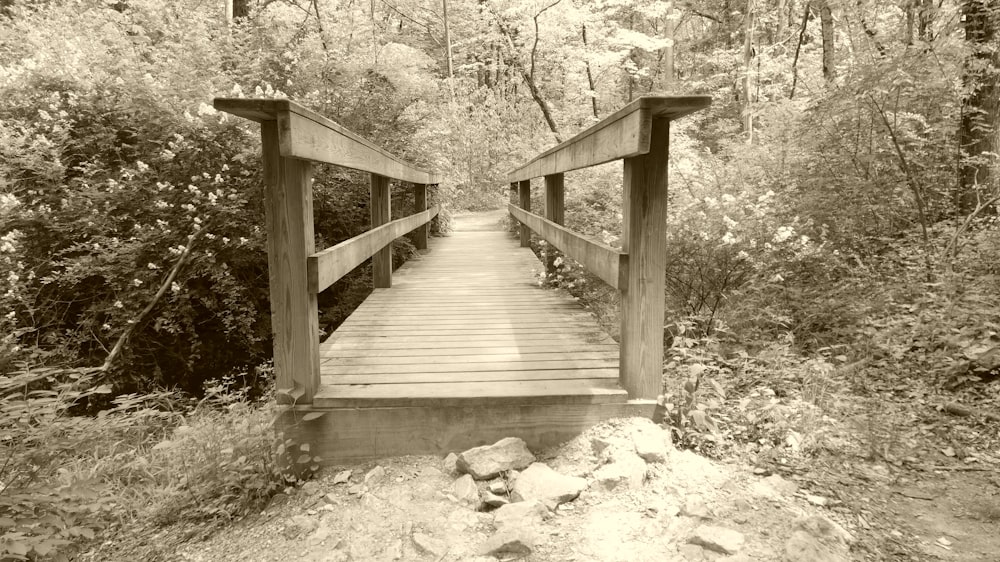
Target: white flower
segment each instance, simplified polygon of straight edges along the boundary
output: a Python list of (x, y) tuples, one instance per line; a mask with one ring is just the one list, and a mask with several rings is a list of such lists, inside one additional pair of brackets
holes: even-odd
[(51, 121), (52, 119), (51, 115), (47, 112), (43, 110), (38, 110), (39, 115), (43, 120), (47, 121)]
[(175, 293), (179, 292), (181, 289), (180, 285), (176, 282), (172, 282), (171, 285), (171, 291)]
[(106, 331), (111, 330), (111, 325), (107, 323), (105, 323), (102, 325), (102, 329)]
[(789, 226), (782, 226), (776, 232), (773, 239), (774, 243), (780, 243), (784, 242), (794, 235), (794, 229)]
[(141, 172), (147, 171), (150, 167), (148, 165), (141, 161), (136, 161), (136, 168)]
[(723, 221), (727, 226), (730, 230), (736, 227), (738, 223), (730, 218), (727, 214), (723, 216)]
[(151, 270), (157, 270), (160, 268), (157, 265), (151, 262), (147, 264), (147, 268)]
[(730, 245), (736, 244), (738, 242), (738, 238), (734, 236), (731, 232), (727, 231), (722, 238), (723, 244)]
[(141, 280), (136, 278), (135, 280), (134, 278), (132, 284), (136, 287), (138, 287), (142, 285), (143, 283)]
[(197, 112), (199, 116), (212, 115), (216, 115), (218, 112), (211, 106), (203, 102), (199, 106)]
[(124, 308), (124, 304), (119, 300), (118, 300), (114, 303), (113, 307), (121, 309)]

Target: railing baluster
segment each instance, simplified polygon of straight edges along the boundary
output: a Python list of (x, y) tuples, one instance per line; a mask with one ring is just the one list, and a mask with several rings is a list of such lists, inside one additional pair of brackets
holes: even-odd
[[(519, 207), (527, 211), (530, 211), (531, 203), (530, 184), (530, 180), (524, 180), (518, 183), (519, 197)], [(522, 224), (520, 228), (520, 247), (530, 247), (530, 237), (531, 231), (527, 226)]]
[[(423, 184), (413, 183), (412, 187), (414, 199), (414, 205), (413, 214), (424, 212), (427, 208), (427, 185)], [(428, 225), (424, 224), (414, 229), (414, 244), (417, 250), (426, 250), (428, 247)]]
[(315, 250), (311, 185), (312, 167), (309, 161), (280, 156), (277, 120), (266, 120), (261, 122), (263, 153), (263, 164), (266, 189), (266, 216), (271, 314), (274, 343), (274, 364), (277, 380), (278, 402), (305, 404), (311, 403), (320, 383), (319, 339), (317, 294), (309, 289), (306, 260)]
[[(549, 220), (560, 225), (564, 225), (564, 176), (563, 172), (544, 176), (545, 186), (545, 217)], [(545, 251), (546, 273), (551, 274), (555, 272), (555, 267), (554, 262), (558, 255), (558, 251), (550, 244), (548, 244)]]
[(664, 296), (666, 257), (664, 246), (666, 238), (667, 174), (669, 123), (668, 119), (653, 119), (649, 153), (624, 159), (623, 252), (628, 254), (628, 267), (627, 286), (622, 288), (621, 303), (620, 382), (632, 399), (655, 399), (661, 391), (663, 348)]
[[(371, 173), (370, 180), (370, 199), (371, 229), (389, 222), (391, 217), (390, 199), (391, 201), (389, 178), (375, 173)], [(394, 244), (390, 243), (373, 255), (372, 259), (374, 288), (390, 288), (392, 284), (392, 248)]]

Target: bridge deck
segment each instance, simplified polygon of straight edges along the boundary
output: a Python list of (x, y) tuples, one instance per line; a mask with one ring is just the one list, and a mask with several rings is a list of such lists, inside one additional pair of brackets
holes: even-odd
[(318, 408), (484, 405), (511, 404), (570, 404), (623, 403), (628, 395), (618, 386), (619, 347), (575, 300), (559, 292), (538, 288), (537, 273), (544, 267), (529, 249), (519, 247), (517, 239), (495, 227), (459, 223), (451, 236), (431, 240), (431, 251), (409, 262), (394, 272), (392, 289), (377, 289), (321, 346), (322, 386), (312, 405)]

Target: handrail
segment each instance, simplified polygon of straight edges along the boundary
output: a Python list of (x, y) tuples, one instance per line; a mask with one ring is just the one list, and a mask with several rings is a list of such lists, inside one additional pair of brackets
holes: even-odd
[(366, 139), (350, 131), (331, 120), (316, 113), (291, 100), (278, 99), (216, 98), (213, 105), (218, 110), (259, 122), (277, 120), (281, 139), (279, 144), (281, 156), (326, 163), (378, 174), (390, 178), (420, 184), (437, 184), (441, 180), (437, 175), (413, 166), (400, 159)]
[(397, 238), (432, 220), (439, 212), (439, 206), (436, 205), (429, 209), (382, 225), (309, 256), (307, 262), (310, 291), (317, 293), (324, 290)]
[(547, 175), (589, 167), (620, 159), (649, 153), (652, 119), (674, 120), (704, 108), (711, 103), (711, 96), (657, 96), (639, 98), (601, 121), (564, 142), (540, 154), (525, 164), (508, 173), (508, 182), (527, 180)]
[(609, 246), (594, 242), (552, 221), (509, 204), (509, 212), (519, 221), (525, 224), (549, 243), (581, 264), (613, 288), (627, 287), (627, 254)]
[[(260, 123), (261, 127), (270, 292), (277, 398), (280, 403), (310, 404), (320, 385), (319, 335), (317, 294), (368, 258), (372, 258), (373, 280), (375, 288), (390, 288), (392, 276), (392, 241), (416, 228), (415, 245), (418, 249), (427, 249), (427, 223), (438, 214), (438, 207), (427, 208), (426, 187), (439, 182), (438, 175), (415, 167), (332, 121), (292, 101), (284, 99), (240, 99), (216, 98), (214, 108)], [(320, 252), (316, 252), (312, 211), (312, 165), (314, 161), (370, 172), (371, 230)], [(414, 214), (395, 221), (390, 218), (390, 179), (412, 183)]]
[[(516, 190), (520, 207), (513, 202), (508, 206), (511, 216), (522, 224), (520, 238), (522, 247), (530, 246), (530, 232), (534, 231), (552, 246), (566, 253), (621, 293), (619, 381), (632, 399), (655, 399), (662, 391), (665, 254), (669, 125), (671, 121), (708, 106), (712, 102), (709, 96), (658, 96), (640, 98), (574, 137), (548, 150), (507, 174), (513, 195)], [(622, 250), (617, 250), (591, 241), (563, 227), (564, 172), (590, 167), (620, 159), (624, 160)], [(542, 176), (545, 180), (545, 218), (530, 212), (530, 180)], [(546, 248), (546, 270), (553, 272), (553, 253)]]

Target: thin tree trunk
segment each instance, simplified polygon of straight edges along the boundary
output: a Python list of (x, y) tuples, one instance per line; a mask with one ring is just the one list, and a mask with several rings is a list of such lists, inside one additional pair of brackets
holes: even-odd
[(668, 90), (673, 88), (675, 71), (674, 66), (675, 61), (674, 46), (674, 42), (676, 27), (674, 20), (675, 11), (672, 0), (666, 1), (666, 13), (664, 19), (664, 37), (667, 43), (662, 52), (663, 60), (662, 66), (665, 84)]
[(872, 41), (878, 52), (880, 57), (885, 57), (886, 53), (886, 49), (880, 42), (877, 37), (877, 33), (868, 23), (863, 12), (863, 0), (857, 0), (856, 3), (860, 24), (865, 35)]
[(797, 69), (797, 64), (807, 28), (811, 7), (809, 2), (806, 2), (804, 9), (795, 52), (792, 64), (792, 84), (789, 99), (793, 99), (796, 90), (798, 74)]
[(452, 49), (448, 12), (448, 0), (442, 0), (443, 14), (443, 21), (445, 37), (448, 75), (449, 80), (454, 77)]
[(774, 42), (780, 42), (783, 40), (786, 30), (788, 22), (788, 0), (778, 0), (776, 9), (777, 13), (777, 27)]
[(832, 83), (835, 78), (835, 65), (834, 24), (831, 9), (829, 5), (829, 0), (820, 0), (819, 7), (821, 23), (822, 43), (823, 47), (822, 68), (823, 75), (828, 83)]
[(591, 92), (591, 99), (592, 113), (595, 118), (599, 118), (598, 104), (596, 88), (589, 59), (589, 54), (587, 34), (586, 24), (582, 24), (581, 29), (582, 41), (584, 45), (586, 72), (589, 88)]
[(747, 0), (747, 6), (745, 18), (743, 60), (744, 70), (742, 87), (743, 103), (743, 126), (748, 138), (748, 143), (753, 143), (753, 136), (752, 97), (751, 91), (753, 51), (753, 41), (755, 26), (755, 11), (754, 0)]

